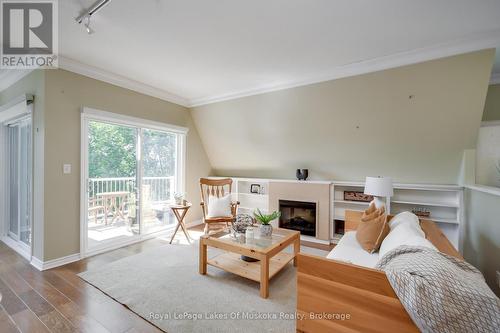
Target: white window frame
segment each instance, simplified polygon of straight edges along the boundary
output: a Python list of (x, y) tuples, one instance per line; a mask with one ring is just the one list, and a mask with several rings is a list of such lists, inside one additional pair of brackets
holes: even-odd
[[(30, 197), (29, 218), (29, 222), (31, 230), (31, 246), (9, 236), (10, 232), (10, 219), (8, 211), (9, 207), (10, 195), (7, 195), (9, 185), (6, 178), (8, 166), (5, 163), (4, 154), (8, 153), (7, 142), (4, 147), (0, 147), (1, 152), (0, 171), (1, 200), (0, 207), (0, 239), (7, 245), (29, 261), (31, 261), (33, 256), (33, 244), (39, 241), (42, 245), (43, 233), (39, 232), (35, 235), (34, 230), (34, 215), (39, 212), (38, 199), (34, 194), (34, 187), (33, 182), (35, 178), (41, 174), (36, 168), (39, 163), (39, 161), (34, 153), (35, 149), (35, 140), (34, 131), (35, 125), (33, 107), (33, 96), (25, 94), (15, 98), (5, 105), (0, 106), (0, 126), (4, 126), (28, 119), (31, 123), (31, 130), (32, 128), (30, 143), (31, 162), (29, 195)], [(3, 135), (2, 140), (7, 140), (7, 131), (5, 130)], [(43, 217), (40, 221), (36, 220), (37, 223), (43, 223)], [(20, 215), (18, 212), (18, 229)], [(18, 211), (21, 206), (18, 205)], [(18, 230), (18, 239), (20, 230)]]
[[(87, 204), (86, 195), (87, 197), (88, 170), (88, 125), (89, 121), (100, 121), (113, 124), (137, 128), (139, 129), (139, 140), (142, 140), (142, 133), (141, 129), (149, 129), (173, 133), (177, 134), (177, 162), (176, 192), (185, 192), (186, 160), (186, 143), (188, 128), (184, 127), (150, 120), (109, 112), (83, 106), (81, 114), (81, 165), (80, 204), (80, 255), (82, 258), (144, 240), (150, 238), (154, 237), (159, 233), (153, 233), (144, 235), (140, 234), (124, 241), (125, 240), (112, 241), (102, 246), (91, 251), (88, 248), (88, 229), (87, 225), (88, 221)], [(142, 157), (139, 155), (138, 163), (142, 164)], [(140, 173), (142, 168), (137, 171)], [(140, 180), (143, 178), (138, 175)]]

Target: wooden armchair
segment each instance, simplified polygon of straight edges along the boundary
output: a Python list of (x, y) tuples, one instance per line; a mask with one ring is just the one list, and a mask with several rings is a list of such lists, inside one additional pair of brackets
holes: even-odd
[(232, 193), (232, 179), (228, 178), (222, 179), (214, 179), (200, 178), (201, 203), (200, 203), (203, 213), (203, 221), (205, 225), (204, 232), (208, 234), (212, 225), (220, 224), (224, 223), (227, 227), (229, 223), (233, 223), (236, 217), (239, 202), (231, 202), (231, 216), (211, 217), (207, 217), (208, 203), (211, 196), (218, 197), (222, 197)]

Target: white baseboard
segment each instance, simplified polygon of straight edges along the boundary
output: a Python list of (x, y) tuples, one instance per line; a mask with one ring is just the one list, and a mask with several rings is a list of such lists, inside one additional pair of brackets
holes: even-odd
[(68, 264), (77, 261), (81, 259), (81, 257), (79, 253), (75, 254), (51, 260), (46, 261), (42, 261), (36, 257), (32, 257), (31, 261), (31, 265), (38, 269), (38, 270), (42, 271), (50, 269)]
[(31, 265), (40, 271), (44, 270), (43, 269), (43, 261), (35, 257), (32, 257), (31, 261)]
[(189, 228), (199, 225), (203, 224), (203, 222), (200, 218), (199, 220), (192, 221), (184, 224), (187, 226), (185, 227)]
[(27, 260), (30, 261), (32, 257), (31, 258), (31, 253), (24, 248), (19, 243), (8, 236), (1, 236), (0, 240), (17, 253)]
[[(79, 253), (47, 261), (43, 261), (35, 257), (31, 257), (26, 255), (26, 253), (22, 252), (16, 244), (16, 242), (8, 237), (2, 237), (1, 240), (29, 261), (30, 261), (31, 265), (41, 271), (47, 270), (68, 264), (79, 260), (83, 258)], [(105, 252), (135, 243), (136, 242), (128, 242), (128, 244), (118, 244), (115, 246), (104, 249), (100, 249), (94, 253), (88, 253), (86, 257), (100, 253)], [(189, 228), (198, 225), (203, 224), (202, 220), (196, 220), (185, 224)], [(153, 234), (148, 237), (144, 237), (135, 241), (138, 242), (146, 240), (158, 236), (158, 234)]]

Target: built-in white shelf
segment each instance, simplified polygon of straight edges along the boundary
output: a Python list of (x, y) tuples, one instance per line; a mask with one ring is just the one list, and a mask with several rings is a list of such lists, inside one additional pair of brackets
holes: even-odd
[(428, 203), (420, 202), (403, 201), (397, 200), (390, 200), (391, 204), (402, 204), (406, 205), (423, 206), (442, 207), (457, 208), (459, 207), (458, 204), (449, 204), (433, 202), (426, 202)]
[(354, 201), (338, 200), (334, 200), (334, 203), (340, 204), (353, 205), (365, 206), (368, 207), (369, 203), (367, 202)]
[[(234, 199), (240, 202), (240, 205), (238, 209), (240, 213), (245, 213), (251, 215), (258, 209), (264, 213), (268, 213), (269, 207), (269, 198), (268, 194), (269, 186), (269, 181), (264, 179), (235, 178), (233, 178), (234, 183), (233, 194)], [(259, 185), (261, 193), (251, 193), (251, 186), (254, 184)]]
[(458, 224), (459, 224), (459, 220), (457, 219), (449, 218), (451, 219), (445, 218), (441, 218), (437, 217), (431, 218), (433, 217), (429, 217), (429, 219), (435, 222), (445, 223)]
[[(435, 221), (456, 248), (460, 248), (459, 232), (463, 217), (463, 188), (455, 185), (394, 184), (394, 195), (390, 198), (386, 199), (387, 210), (390, 214), (394, 215), (404, 211), (411, 211), (415, 208), (423, 208), (430, 212), (429, 220)], [(364, 182), (334, 182), (332, 184), (332, 230), (331, 234), (333, 243), (339, 236), (334, 234), (336, 221), (345, 221), (345, 210), (363, 211), (368, 205), (367, 203), (344, 200), (344, 191), (355, 191), (364, 192)]]
[[(460, 250), (460, 230), (463, 225), (463, 187), (455, 185), (415, 184), (408, 184), (394, 183), (394, 194), (391, 198), (387, 198), (387, 210), (390, 214), (394, 215), (404, 211), (411, 211), (415, 208), (424, 208), (430, 212), (429, 219), (437, 223), (454, 246)], [(330, 184), (331, 188), (330, 193), (331, 206), (330, 211), (330, 234), (332, 243), (336, 243), (340, 237), (339, 234), (335, 234), (335, 220), (345, 221), (345, 210), (364, 211), (370, 203), (344, 200), (344, 191), (364, 191), (364, 182), (334, 181), (307, 181), (249, 178), (232, 178), (234, 182), (233, 193), (233, 199), (240, 202), (240, 211), (251, 215), (258, 208), (266, 214), (269, 210), (269, 198), (268, 194), (270, 181), (275, 182), (313, 183)], [(262, 193), (251, 193), (251, 184), (259, 184)]]
[(243, 210), (251, 211), (252, 213), (257, 209), (259, 209), (261, 212), (266, 213), (267, 213), (267, 209), (264, 209), (256, 207), (255, 208), (242, 206), (241, 205), (240, 203), (240, 207), (239, 205), (238, 209)]
[(268, 197), (267, 194), (248, 193), (244, 193), (238, 192), (237, 194), (241, 196), (251, 196), (255, 197), (266, 198)]

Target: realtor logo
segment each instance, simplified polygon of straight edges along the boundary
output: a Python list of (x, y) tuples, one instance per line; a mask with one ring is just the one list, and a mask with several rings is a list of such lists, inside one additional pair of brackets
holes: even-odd
[(6, 0), (1, 0), (1, 16), (2, 20), (1, 29), (1, 55), (0, 68), (11, 69), (57, 68), (57, 0), (22, 1)]

